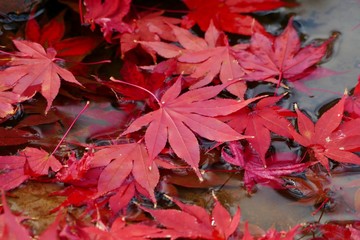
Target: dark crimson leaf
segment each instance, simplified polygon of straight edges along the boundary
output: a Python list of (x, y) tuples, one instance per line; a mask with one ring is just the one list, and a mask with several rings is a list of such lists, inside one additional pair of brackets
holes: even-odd
[[(155, 73), (144, 73), (138, 69), (136, 65), (128, 61), (126, 61), (120, 71), (123, 81), (134, 84), (138, 86), (142, 87), (154, 93), (163, 85), (166, 75), (164, 74), (153, 72)], [(126, 99), (137, 100), (143, 100), (151, 97), (150, 94), (140, 89), (125, 85), (116, 81), (115, 79), (110, 82), (103, 82), (103, 84), (107, 86), (124, 95)]]
[(252, 17), (248, 15), (243, 15), (240, 13), (250, 13), (258, 11), (263, 11), (272, 10), (284, 6), (294, 6), (294, 4), (287, 3), (283, 1), (279, 0), (252, 1), (244, 0), (234, 1), (228, 0), (224, 1), (218, 0), (184, 0), (184, 2), (190, 10), (190, 12), (186, 17), (186, 21), (190, 21), (190, 25), (197, 23), (204, 32), (207, 29), (211, 21), (214, 21), (216, 27), (224, 31), (245, 35), (252, 35), (254, 30), (258, 28), (262, 29), (262, 26)]
[(21, 144), (28, 143), (29, 141), (34, 140), (39, 138), (39, 136), (23, 130), (12, 128), (9, 129), (5, 128), (0, 128), (0, 146), (20, 145)]
[(311, 164), (307, 163), (300, 163), (300, 159), (297, 155), (290, 153), (277, 153), (266, 159), (267, 164), (266, 169), (263, 165), (261, 160), (257, 154), (249, 148), (243, 148), (240, 143), (232, 142), (229, 145), (231, 155), (226, 152), (224, 148), (222, 151), (222, 156), (224, 160), (234, 165), (239, 166), (245, 171), (244, 176), (244, 184), (247, 190), (251, 192), (253, 188), (257, 183), (265, 185), (269, 185), (276, 188), (282, 188), (284, 183), (282, 177), (290, 174), (304, 171)]
[(123, 19), (128, 12), (130, 7), (131, 0), (115, 0), (117, 1), (107, 0), (102, 1), (94, 0), (84, 0), (83, 2), (86, 8), (86, 13), (84, 16), (84, 23), (92, 25), (90, 29), (95, 30), (95, 24), (99, 25), (103, 33), (106, 40), (110, 42), (111, 34), (112, 36), (113, 31), (122, 32), (131, 30), (127, 24), (123, 22)]

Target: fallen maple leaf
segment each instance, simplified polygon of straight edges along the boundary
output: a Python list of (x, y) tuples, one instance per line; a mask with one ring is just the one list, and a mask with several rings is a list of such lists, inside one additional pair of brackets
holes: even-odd
[(1, 193), (2, 201), (2, 205), (4, 212), (0, 217), (0, 239), (8, 239), (21, 240), (32, 239), (29, 233), (21, 223), (24, 219), (25, 218), (14, 216), (9, 208), (5, 198), (5, 193), (2, 189)]
[(124, 144), (107, 146), (95, 153), (91, 161), (90, 165), (92, 168), (106, 166), (99, 177), (98, 184), (98, 196), (105, 194), (120, 187), (131, 172), (134, 177), (135, 180), (145, 189), (153, 202), (156, 202), (154, 193), (154, 189), (158, 183), (159, 179), (159, 172), (155, 162), (153, 162), (153, 158), (150, 159), (144, 145), (140, 143), (130, 143), (128, 144)]
[(88, 187), (90, 186), (83, 187), (79, 187), (74, 184), (67, 187), (66, 188), (56, 192), (54, 192), (50, 195), (57, 196), (63, 196), (67, 198), (58, 206), (50, 211), (50, 213), (53, 213), (58, 211), (59, 209), (71, 206), (79, 207), (82, 206), (87, 206), (87, 208), (91, 210), (95, 210), (97, 208), (93, 205), (96, 205), (96, 200), (95, 202), (97, 191), (98, 190), (94, 187)]
[(293, 26), (293, 20), (291, 17), (286, 28), (279, 36), (275, 37), (259, 32), (255, 32), (252, 36), (249, 50), (240, 50), (236, 55), (236, 59), (240, 62), (242, 67), (249, 71), (248, 75), (243, 78), (249, 80), (265, 80), (270, 78), (277, 77), (278, 85), (279, 85), (283, 78), (291, 81), (292, 79), (299, 80), (299, 75), (313, 67), (320, 62), (322, 58), (326, 55), (327, 46), (334, 40), (334, 36), (323, 42), (319, 47), (314, 44), (310, 44), (304, 47), (301, 47), (300, 37)]
[(100, 39), (96, 37), (83, 36), (67, 38), (62, 40), (65, 33), (64, 12), (62, 12), (52, 19), (46, 24), (41, 28), (37, 21), (33, 18), (29, 19), (26, 24), (25, 33), (25, 38), (30, 41), (39, 43), (45, 48), (51, 47), (55, 49), (57, 53), (57, 57), (75, 57), (73, 56), (81, 57), (76, 59), (77, 60), (81, 59), (88, 54), (100, 43)]
[(236, 212), (233, 217), (230, 214), (221, 204), (216, 198), (214, 209), (213, 207), (212, 214), (212, 218), (214, 222), (215, 223), (211, 225), (215, 225), (215, 229), (213, 233), (214, 238), (219, 239), (229, 239), (231, 235), (235, 232), (240, 222), (241, 212), (240, 213), (240, 208), (238, 207)]
[(23, 150), (19, 152), (17, 156), (0, 156), (0, 182), (3, 189), (8, 190), (15, 188), (31, 177), (36, 177), (45, 175), (49, 175), (48, 174), (50, 168), (54, 171), (58, 171), (62, 165), (54, 156), (50, 156), (46, 151), (40, 149), (28, 147)]
[(193, 132), (195, 132), (201, 136), (210, 140), (221, 142), (243, 139), (244, 137), (224, 123), (214, 118), (214, 116), (227, 115), (244, 107), (255, 99), (243, 101), (238, 101), (230, 99), (208, 99), (213, 98), (228, 85), (222, 85), (206, 87), (189, 91), (179, 96), (181, 91), (181, 76), (164, 94), (161, 99), (157, 101), (159, 105), (159, 109), (137, 118), (127, 129), (122, 135), (137, 131), (143, 127), (149, 125), (145, 134), (145, 140), (146, 146), (149, 152), (149, 158), (154, 159), (165, 146), (168, 138), (171, 147), (178, 156), (186, 161), (195, 171), (200, 179), (202, 178), (198, 168), (198, 164), (200, 160), (199, 144)]
[(345, 122), (343, 126), (341, 125), (343, 114), (346, 96), (345, 94), (337, 104), (323, 114), (315, 124), (303, 113), (298, 108), (295, 104), (295, 108), (297, 115), (297, 124), (299, 133), (291, 128), (289, 130), (293, 136), (294, 140), (309, 150), (310, 155), (313, 159), (318, 161), (330, 172), (328, 158), (340, 162), (358, 164), (360, 164), (360, 157), (352, 152), (357, 150), (360, 139), (360, 133), (357, 131), (350, 127), (358, 125), (358, 121)]
[(252, 35), (255, 29), (261, 29), (263, 28), (254, 18), (249, 15), (243, 15), (244, 12), (246, 14), (258, 11), (266, 11), (275, 9), (281, 7), (286, 6), (290, 7), (296, 5), (279, 0), (258, 0), (254, 1), (244, 0), (202, 0), (184, 0), (184, 2), (190, 10), (190, 12), (185, 18), (185, 23), (189, 28), (196, 22), (204, 32), (209, 26), (211, 21), (214, 21), (216, 27), (223, 31), (246, 35)]
[(66, 162), (66, 165), (63, 165), (61, 169), (57, 172), (56, 177), (59, 181), (67, 183), (72, 183), (70, 182), (82, 180), (87, 172), (90, 168), (90, 163), (93, 156), (91, 153), (87, 152), (83, 155), (81, 159), (76, 159), (75, 153), (73, 151)]
[(27, 175), (24, 172), (24, 166), (26, 162), (25, 158), (21, 156), (0, 156), (0, 185), (2, 189), (7, 190), (14, 189), (25, 181), (31, 177)]
[(56, 58), (56, 51), (52, 48), (48, 48), (46, 52), (42, 46), (37, 43), (27, 41), (13, 40), (13, 42), (19, 51), (20, 52), (10, 53), (11, 59), (7, 64), (7, 68), (0, 72), (0, 77), (2, 85), (13, 87), (12, 91), (23, 96), (33, 96), (38, 90), (46, 98), (47, 102), (46, 112), (49, 110), (55, 97), (58, 93), (60, 86), (60, 76), (63, 80), (80, 85), (81, 85), (74, 77), (71, 72), (61, 67), (55, 62), (60, 60)]
[(54, 222), (43, 232), (41, 234), (38, 239), (41, 240), (57, 239), (59, 233), (60, 223), (64, 218), (63, 212), (59, 211)]
[(136, 195), (136, 189), (134, 180), (130, 177), (129, 180), (123, 183), (122, 184), (115, 194), (109, 198), (109, 206), (111, 210), (115, 213), (117, 213), (121, 210), (127, 207), (132, 198)]
[[(297, 234), (300, 232), (301, 225), (295, 225), (295, 226), (291, 228), (288, 232), (284, 231), (277, 231), (276, 229), (272, 229), (274, 228), (268, 230), (265, 235), (257, 239), (262, 240), (291, 240), (296, 239)], [(245, 240), (250, 240), (248, 239), (242, 239)]]
[(358, 118), (360, 115), (360, 76), (359, 76), (357, 85), (355, 87), (352, 94), (346, 98), (344, 110), (353, 118)]
[[(192, 88), (202, 87), (208, 84), (219, 74), (220, 80), (224, 83), (236, 79), (238, 79), (244, 75), (244, 71), (235, 58), (235, 52), (246, 48), (247, 44), (238, 44), (233, 46), (229, 46), (227, 36), (222, 32), (218, 31), (216, 27), (211, 23), (205, 34), (205, 39), (196, 36), (187, 30), (176, 26), (172, 26), (172, 29), (178, 41), (183, 48), (170, 44), (162, 42), (150, 42), (140, 41), (141, 44), (154, 50), (160, 55), (166, 58), (170, 58), (177, 57), (178, 62), (187, 64), (187, 67), (184, 73), (189, 74), (193, 78), (197, 79), (192, 86)], [(231, 85), (227, 88), (233, 94), (241, 98), (247, 87), (242, 82), (238, 82)]]
[(352, 237), (354, 237), (352, 233), (348, 227), (341, 226), (334, 224), (328, 223), (326, 224), (322, 224), (319, 226), (317, 226), (317, 228), (320, 232), (321, 234), (324, 239), (355, 239), (353, 240), (357, 239)]
[(47, 175), (49, 171), (49, 169), (51, 169), (56, 172), (62, 167), (61, 163), (52, 155), (45, 151), (44, 150), (35, 148), (28, 147), (26, 148), (20, 152), (20, 156), (21, 156), (25, 157), (26, 161), (30, 168), (31, 173), (30, 174), (31, 176), (42, 175)]
[(37, 21), (36, 22), (35, 17), (31, 18), (26, 22), (25, 31), (25, 36), (28, 41), (36, 42), (40, 44), (45, 48), (49, 47), (53, 47), (54, 43), (59, 42), (63, 38), (65, 31), (64, 15), (64, 11), (48, 22), (41, 28)]
[[(228, 40), (226, 35), (218, 30), (211, 22), (205, 34), (205, 39), (200, 38), (181, 28), (177, 27), (173, 27), (173, 30), (180, 44), (185, 47), (188, 51), (182, 51), (182, 54), (178, 57), (178, 61), (194, 65), (194, 70), (190, 76), (201, 80), (196, 83), (191, 87), (200, 87), (206, 85), (212, 81), (218, 73), (220, 80), (224, 83), (236, 79), (238, 79), (244, 75), (244, 71), (237, 61), (234, 56), (236, 51), (247, 48), (247, 44), (238, 44), (233, 46), (229, 46)], [(227, 89), (236, 96), (240, 97), (246, 91), (246, 87), (242, 86), (242, 82), (237, 82), (237, 83), (230, 85)]]
[(299, 159), (296, 154), (286, 153), (277, 153), (266, 159), (267, 164), (265, 168), (260, 158), (254, 151), (249, 148), (244, 148), (240, 143), (236, 142), (230, 142), (229, 147), (231, 155), (226, 152), (224, 148), (222, 150), (222, 158), (226, 161), (236, 166), (240, 166), (244, 171), (244, 185), (248, 192), (252, 192), (254, 186), (258, 183), (263, 185), (267, 185), (271, 186), (275, 188), (283, 188), (284, 182), (281, 177), (294, 173), (303, 172), (309, 165), (305, 163), (300, 163)]
[(251, 108), (245, 108), (233, 114), (224, 117), (220, 117), (220, 119), (226, 122), (230, 126), (236, 130), (247, 135), (254, 136), (254, 138), (247, 140), (258, 154), (265, 167), (266, 165), (265, 156), (270, 146), (271, 140), (270, 132), (273, 132), (281, 136), (287, 137), (291, 137), (288, 128), (292, 125), (283, 115), (290, 115), (289, 111), (276, 105), (277, 102), (281, 100), (284, 96), (277, 96), (275, 97), (267, 97), (260, 100), (256, 105)]
[(2, 84), (0, 84), (0, 118), (4, 118), (9, 115), (13, 115), (15, 112), (13, 105), (22, 101), (26, 99), (22, 99), (19, 94), (14, 93), (10, 91), (4, 91), (9, 87), (1, 87)]
[[(172, 32), (171, 25), (179, 24), (181, 21), (180, 19), (162, 16), (163, 11), (158, 12), (147, 13), (142, 13), (138, 14), (138, 18), (129, 23), (129, 25), (131, 28), (131, 32), (126, 32), (121, 34), (120, 37), (121, 49), (122, 55), (134, 48), (139, 44), (139, 41), (159, 41), (162, 39), (168, 41), (176, 41), (176, 37)], [(152, 55), (155, 54), (147, 48), (144, 49)]]
[(14, 128), (8, 128), (10, 129), (0, 127), (0, 146), (5, 146), (18, 145), (30, 142), (31, 140), (35, 140), (39, 138), (39, 136), (35, 134), (30, 133), (30, 132)]
[(102, 230), (101, 228), (90, 227), (84, 228), (90, 239), (100, 239), (123, 240), (137, 240), (153, 238), (167, 238), (166, 232), (164, 233), (163, 229), (159, 228), (158, 226), (153, 223), (149, 224), (140, 223), (134, 224), (127, 224), (123, 218), (117, 218), (112, 225), (110, 230), (106, 231)]
[(96, 0), (84, 0), (83, 2), (86, 8), (86, 13), (83, 18), (85, 24), (91, 24), (91, 30), (95, 31), (95, 24), (99, 25), (104, 35), (104, 38), (109, 42), (111, 42), (111, 36), (114, 30), (121, 33), (127, 31), (131, 32), (130, 27), (122, 20), (127, 14), (130, 8), (131, 0), (115, 0), (117, 1), (107, 0), (102, 1)]
[(350, 225), (349, 229), (351, 233), (352, 238), (355, 239), (360, 239), (360, 231), (359, 227), (351, 226)]
[[(131, 83), (141, 87), (145, 88), (154, 93), (157, 90), (163, 85), (166, 75), (164, 74), (154, 72), (150, 74), (145, 73), (141, 72), (135, 64), (128, 61), (126, 61), (122, 67), (120, 71), (122, 78), (125, 82)], [(152, 95), (142, 90), (116, 82), (112, 81), (110, 82), (102, 82), (103, 84), (124, 95), (126, 99), (135, 100), (143, 100), (148, 98)]]
[(173, 239), (180, 238), (187, 238), (218, 239), (228, 239), (235, 231), (240, 221), (240, 209), (239, 207), (232, 218), (228, 211), (215, 199), (215, 204), (211, 215), (203, 208), (198, 206), (185, 204), (175, 199), (171, 199), (180, 207), (181, 210), (169, 209), (150, 209), (142, 207), (140, 208), (149, 213), (156, 219), (156, 221), (166, 228), (164, 231), (167, 235)]

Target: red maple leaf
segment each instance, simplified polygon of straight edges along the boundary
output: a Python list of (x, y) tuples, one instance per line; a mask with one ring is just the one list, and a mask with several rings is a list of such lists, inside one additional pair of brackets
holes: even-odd
[(90, 209), (92, 211), (96, 209), (97, 202), (95, 201), (97, 192), (97, 189), (94, 187), (80, 187), (73, 185), (71, 185), (66, 188), (52, 193), (51, 194), (51, 195), (56, 196), (63, 196), (67, 198), (58, 206), (50, 211), (52, 213), (57, 212), (59, 209), (64, 208), (70, 206), (80, 207), (81, 206), (87, 206), (87, 210)]
[(36, 177), (45, 175), (49, 175), (48, 174), (50, 168), (54, 171), (58, 171), (62, 165), (56, 158), (45, 151), (40, 149), (28, 147), (23, 150), (19, 152), (17, 156), (0, 156), (0, 182), (3, 189), (7, 190), (12, 189), (18, 186), (28, 179), (32, 177)]
[(151, 224), (141, 223), (133, 224), (129, 224), (122, 218), (117, 218), (112, 225), (110, 230), (106, 231), (102, 230), (98, 228), (92, 227), (85, 228), (85, 231), (91, 239), (123, 239), (136, 240), (154, 238), (163, 238), (167, 237), (163, 229), (159, 228), (156, 224), (152, 223)]
[(156, 202), (154, 190), (159, 180), (159, 172), (156, 163), (150, 158), (144, 145), (140, 143), (130, 143), (128, 144), (114, 145), (105, 147), (94, 154), (90, 164), (91, 168), (106, 166), (99, 177), (98, 184), (98, 196), (105, 194), (120, 187), (131, 172), (136, 182), (140, 184), (147, 192), (152, 201)]
[(47, 101), (46, 113), (50, 108), (53, 101), (58, 93), (60, 86), (60, 76), (63, 80), (80, 85), (81, 85), (74, 77), (71, 72), (61, 67), (56, 62), (60, 60), (56, 56), (56, 50), (52, 48), (48, 48), (47, 51), (40, 45), (37, 43), (27, 41), (13, 40), (13, 42), (19, 51), (20, 52), (10, 53), (11, 59), (7, 64), (7, 68), (0, 72), (0, 77), (3, 85), (13, 88), (12, 91), (23, 96), (31, 96), (40, 91)]
[[(261, 240), (291, 240), (295, 239), (297, 235), (300, 231), (301, 225), (295, 225), (295, 226), (291, 228), (288, 232), (284, 231), (277, 231), (276, 229), (272, 228), (268, 230), (267, 231), (265, 235), (258, 239)], [(249, 239), (242, 239), (245, 240), (251, 240)]]
[(290, 115), (289, 111), (280, 107), (275, 105), (279, 101), (281, 100), (283, 96), (277, 96), (275, 97), (267, 97), (260, 100), (253, 108), (245, 108), (231, 115), (219, 118), (226, 122), (233, 128), (239, 132), (244, 133), (250, 136), (254, 136), (254, 138), (247, 140), (256, 151), (263, 162), (264, 166), (266, 166), (265, 156), (270, 146), (271, 140), (270, 131), (285, 137), (292, 137), (288, 129), (291, 123), (283, 116)]
[(297, 114), (297, 125), (299, 133), (291, 128), (289, 130), (293, 136), (294, 140), (298, 142), (301, 145), (307, 148), (312, 158), (318, 161), (330, 172), (328, 158), (340, 162), (358, 164), (360, 164), (360, 157), (352, 152), (358, 150), (360, 139), (359, 131), (355, 131), (359, 128), (359, 120), (354, 120), (341, 124), (343, 116), (344, 105), (346, 97), (346, 94), (337, 104), (323, 114), (315, 124), (303, 113), (295, 105), (295, 109)]
[(14, 128), (6, 128), (0, 127), (0, 146), (5, 146), (18, 145), (30, 142), (31, 140), (35, 140), (39, 138), (39, 136), (30, 132)]
[[(145, 13), (144, 12), (140, 13), (137, 19), (133, 19), (129, 24), (132, 30), (129, 32), (122, 33), (120, 36), (121, 49), (122, 55), (134, 48), (139, 44), (139, 41), (161, 41), (161, 39), (168, 41), (176, 41), (176, 37), (172, 32), (171, 25), (179, 24), (181, 21), (180, 19), (162, 16), (163, 12), (162, 10), (161, 12)], [(149, 53), (152, 55), (154, 54), (151, 50)], [(145, 48), (145, 50), (149, 50), (149, 48)]]
[(47, 227), (45, 231), (42, 232), (38, 239), (41, 240), (55, 239), (58, 237), (59, 233), (60, 222), (64, 220), (64, 216), (62, 212), (60, 211), (59, 211), (54, 222), (49, 226)]
[(360, 231), (359, 227), (351, 226), (350, 225), (349, 229), (351, 233), (352, 238), (355, 239), (360, 239)]
[(159, 223), (166, 228), (164, 231), (167, 235), (173, 239), (180, 238), (190, 238), (213, 239), (228, 239), (236, 230), (240, 221), (240, 209), (238, 208), (233, 218), (226, 209), (215, 199), (215, 204), (213, 209), (211, 215), (203, 208), (195, 205), (188, 205), (176, 200), (172, 200), (178, 205), (181, 210), (169, 209), (150, 209), (141, 207), (144, 211), (149, 212), (155, 219)]
[(2, 205), (4, 212), (0, 217), (0, 239), (25, 239), (23, 240), (31, 239), (31, 237), (29, 233), (21, 223), (21, 222), (25, 219), (21, 217), (17, 217), (13, 215), (6, 201), (5, 197), (5, 193), (2, 189), (1, 193), (2, 201)]
[(127, 14), (130, 9), (131, 0), (115, 0), (117, 1), (107, 0), (102, 1), (96, 0), (83, 0), (84, 4), (86, 8), (86, 13), (83, 18), (85, 24), (90, 24), (92, 30), (95, 30), (95, 24), (99, 25), (104, 35), (105, 39), (109, 42), (111, 42), (111, 37), (113, 32), (116, 31), (121, 33), (127, 31), (131, 32), (131, 30), (127, 23), (123, 22), (123, 19)]
[(231, 155), (226, 152), (224, 147), (222, 151), (222, 156), (224, 160), (234, 165), (239, 166), (244, 170), (244, 185), (248, 192), (252, 192), (253, 188), (257, 183), (270, 186), (276, 188), (283, 188), (284, 182), (281, 177), (294, 173), (303, 172), (310, 164), (300, 163), (299, 159), (296, 154), (286, 153), (278, 153), (273, 155), (266, 159), (267, 164), (265, 168), (261, 159), (251, 148), (246, 148), (242, 147), (240, 143), (230, 142), (229, 145)]
[(48, 22), (41, 28), (37, 21), (36, 22), (35, 18), (31, 18), (26, 22), (25, 31), (25, 38), (29, 41), (36, 42), (40, 44), (45, 48), (49, 47), (53, 47), (54, 44), (60, 41), (63, 37), (65, 32), (64, 13), (65, 12), (63, 12), (59, 14), (59, 15), (52, 19)]
[(0, 185), (2, 189), (7, 190), (14, 189), (25, 181), (31, 177), (25, 174), (24, 173), (24, 166), (26, 162), (25, 158), (21, 156), (0, 156)]
[(8, 87), (2, 87), (0, 83), (0, 118), (4, 118), (9, 115), (13, 115), (15, 112), (13, 105), (24, 100), (26, 99), (22, 99), (19, 94), (14, 93), (10, 91), (6, 91)]
[(329, 223), (325, 224), (321, 224), (320, 226), (317, 226), (317, 230), (319, 230), (322, 235), (323, 238), (326, 239), (356, 239), (348, 227), (338, 225)]
[(65, 165), (57, 172), (56, 177), (59, 181), (67, 183), (71, 183), (73, 182), (80, 181), (83, 179), (90, 168), (90, 163), (93, 156), (93, 154), (87, 152), (83, 155), (81, 159), (77, 159), (74, 152), (73, 151), (67, 160)]
[(20, 152), (20, 156), (26, 157), (25, 158), (27, 163), (30, 169), (31, 173), (28, 173), (32, 176), (36, 176), (47, 175), (49, 171), (49, 169), (51, 169), (56, 172), (59, 171), (62, 166), (60, 162), (52, 155), (45, 151), (44, 150), (35, 148), (28, 147), (26, 148)]
[(216, 116), (229, 114), (240, 109), (255, 99), (244, 101), (238, 101), (230, 99), (212, 99), (224, 89), (227, 85), (222, 85), (206, 87), (189, 91), (179, 96), (181, 91), (181, 76), (164, 94), (161, 99), (157, 101), (160, 107), (159, 109), (137, 118), (122, 135), (137, 131), (143, 127), (149, 125), (145, 134), (145, 141), (149, 154), (150, 159), (153, 159), (163, 150), (168, 138), (171, 147), (174, 151), (176, 155), (185, 160), (195, 171), (201, 180), (201, 175), (198, 169), (200, 157), (199, 145), (194, 132), (207, 139), (220, 142), (243, 139), (244, 137), (224, 123), (214, 118)]
[[(136, 186), (135, 182), (132, 178), (128, 178), (128, 181), (124, 182), (116, 192), (115, 195), (111, 196), (109, 199), (109, 206), (111, 210), (115, 213), (117, 213), (121, 210), (125, 208), (129, 205), (129, 203), (134, 196), (136, 196)], [(144, 195), (148, 195), (150, 194), (146, 194)]]
[(279, 36), (273, 37), (262, 32), (255, 32), (252, 36), (249, 50), (243, 50), (236, 53), (236, 59), (240, 62), (242, 67), (249, 71), (248, 75), (243, 78), (250, 80), (265, 80), (270, 78), (277, 77), (279, 86), (281, 79), (293, 80), (299, 80), (300, 76), (310, 73), (310, 69), (315, 67), (326, 54), (326, 51), (329, 44), (334, 38), (333, 37), (318, 46), (314, 44), (310, 44), (304, 47), (301, 47), (300, 37), (293, 26), (293, 21), (291, 18), (286, 28)]
[[(145, 73), (139, 70), (135, 64), (128, 61), (125, 61), (120, 72), (122, 79), (126, 82), (131, 83), (136, 85), (147, 89), (153, 93), (159, 89), (163, 85), (166, 75), (164, 74), (155, 72), (151, 73)], [(121, 83), (116, 82), (116, 80), (112, 80), (111, 82), (103, 82), (103, 84), (124, 95), (126, 99), (135, 100), (143, 100), (148, 98), (152, 95), (140, 89), (125, 85)]]
[(209, 26), (211, 21), (214, 21), (216, 27), (223, 31), (246, 35), (252, 35), (255, 29), (262, 29), (263, 27), (252, 17), (248, 15), (242, 15), (245, 14), (252, 13), (258, 11), (266, 11), (285, 6), (292, 6), (296, 5), (279, 0), (258, 0), (254, 1), (244, 0), (192, 0), (184, 0), (184, 2), (190, 10), (190, 12), (185, 18), (186, 24), (189, 28), (196, 22), (204, 32)]
[(88, 54), (100, 43), (100, 39), (96, 37), (82, 36), (63, 39), (65, 33), (64, 12), (59, 14), (59, 15), (52, 19), (41, 28), (35, 18), (30, 18), (26, 24), (25, 33), (25, 38), (30, 41), (39, 43), (45, 48), (51, 47), (55, 49), (57, 53), (57, 57), (62, 57), (60, 58), (78, 56), (83, 57)]
[[(227, 37), (223, 32), (219, 32), (212, 23), (210, 25), (205, 34), (205, 39), (196, 36), (187, 30), (176, 26), (171, 27), (178, 41), (184, 49), (171, 44), (160, 42), (141, 42), (141, 44), (154, 50), (160, 55), (166, 58), (172, 58), (177, 57), (178, 62), (186, 64), (186, 68), (182, 69), (193, 78), (197, 79), (191, 88), (201, 87), (209, 84), (218, 74), (221, 81), (224, 83), (234, 79), (238, 79), (244, 75), (244, 71), (235, 58), (235, 52), (246, 48), (247, 44), (238, 44), (234, 46), (229, 46)], [(247, 87), (242, 82), (238, 82), (229, 86), (228, 90), (235, 95), (241, 98)]]

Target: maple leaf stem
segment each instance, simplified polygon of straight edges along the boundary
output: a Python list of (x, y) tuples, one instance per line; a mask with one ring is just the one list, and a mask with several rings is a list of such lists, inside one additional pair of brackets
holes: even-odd
[(236, 169), (233, 170), (223, 169), (222, 169), (206, 169), (203, 171), (208, 172), (216, 172), (231, 173), (235, 173), (240, 171)]
[(115, 79), (112, 77), (110, 77), (111, 80), (127, 85), (138, 88), (150, 94), (156, 101), (161, 108), (163, 105), (160, 101), (152, 92), (147, 89), (137, 85), (130, 83), (120, 80)]
[(79, 113), (73, 121), (61, 139), (53, 151), (49, 156), (49, 157), (55, 154), (56, 150), (57, 151), (61, 144), (65, 139), (68, 134), (74, 125), (75, 123), (78, 119), (88, 107), (90, 103), (90, 101), (87, 101), (85, 106), (84, 107)]
[(328, 198), (326, 198), (316, 210), (311, 213), (312, 215), (313, 216), (317, 214), (325, 205), (328, 201), (329, 202), (330, 199)]
[[(111, 63), (111, 60), (100, 60), (102, 61), (92, 62), (85, 63), (83, 62), (78, 62), (78, 64), (91, 65), (100, 64), (107, 63)], [(71, 62), (73, 61), (69, 61), (67, 62)], [(74, 63), (76, 63), (75, 61)]]
[(82, 26), (84, 24), (83, 11), (83, 7), (82, 0), (79, 0), (79, 4), (78, 2), (79, 6), (78, 4), (79, 9), (80, 21)]
[(53, 58), (53, 61), (63, 61), (71, 63), (81, 64), (86, 65), (92, 65), (106, 63), (111, 63), (111, 60), (103, 60), (95, 62), (84, 63), (84, 62), (71, 61), (60, 58)]

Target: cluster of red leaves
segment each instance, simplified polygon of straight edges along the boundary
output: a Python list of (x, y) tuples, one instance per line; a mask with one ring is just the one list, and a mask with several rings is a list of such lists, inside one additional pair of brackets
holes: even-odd
[[(97, 227), (89, 226), (69, 225), (59, 213), (57, 219), (39, 239), (56, 236), (94, 239), (193, 238), (210, 239), (253, 238), (247, 228), (239, 231), (240, 209), (232, 217), (217, 200), (211, 214), (201, 207), (188, 205), (172, 198), (179, 209), (151, 209), (143, 206), (144, 197), (157, 205), (160, 186), (167, 172), (178, 169), (193, 171), (202, 182), (201, 138), (215, 142), (217, 147), (226, 142), (221, 150), (222, 160), (238, 171), (244, 171), (244, 185), (250, 193), (257, 183), (279, 188), (285, 188), (283, 177), (302, 172), (319, 162), (330, 173), (329, 160), (345, 164), (360, 164), (360, 158), (356, 152), (360, 149), (359, 109), (357, 101), (360, 87), (356, 87), (352, 96), (346, 94), (314, 124), (295, 104), (295, 112), (277, 105), (285, 96), (248, 96), (247, 82), (264, 82), (283, 86), (283, 81), (299, 81), (304, 77), (319, 70), (318, 65), (325, 56), (333, 37), (320, 43), (303, 46), (291, 18), (282, 33), (276, 36), (269, 33), (250, 13), (294, 6), (284, 1), (276, 0), (247, 1), (243, 0), (208, 0), (184, 1), (190, 12), (181, 19), (165, 16), (163, 11), (135, 11), (131, 0), (83, 0), (79, 10), (83, 24), (88, 24), (93, 31), (99, 26), (108, 45), (120, 44), (121, 57), (124, 63), (120, 71), (121, 81), (114, 78), (105, 79), (83, 80), (85, 76), (74, 76), (73, 61), (80, 61), (101, 43), (97, 35), (65, 38), (64, 11), (41, 27), (35, 19), (28, 20), (22, 39), (11, 40), (17, 51), (0, 53), (5, 62), (0, 72), (0, 117), (4, 123), (16, 113), (15, 104), (22, 106), (38, 92), (48, 101), (44, 111), (50, 114), (41, 120), (41, 124), (57, 122), (58, 118), (51, 119), (52, 105), (61, 90), (66, 97), (72, 94), (60, 87), (61, 79), (71, 83), (72, 88), (91, 93), (83, 96), (101, 95), (91, 87), (111, 89), (124, 100), (144, 102), (140, 111), (128, 110), (132, 120), (111, 145), (92, 146), (79, 159), (73, 150), (60, 154), (29, 146), (13, 155), (0, 157), (0, 186), (6, 191), (16, 188), (28, 179), (58, 181), (68, 185), (65, 189), (54, 194), (68, 197), (55, 211), (68, 206), (87, 206), (87, 211), (97, 222)], [(3, 193), (3, 213), (0, 217), (0, 237), (25, 239), (30, 237), (20, 224), (21, 218), (14, 217), (8, 207)], [(303, 147), (305, 153), (300, 156), (292, 152), (281, 153), (269, 151), (274, 134)], [(35, 137), (29, 132), (16, 127), (9, 130), (1, 127), (2, 135), (11, 136), (18, 140), (0, 140), (1, 146), (26, 144)], [(285, 235), (272, 229), (258, 239), (293, 239), (301, 227), (296, 226)], [(226, 32), (251, 36), (249, 43), (231, 45)], [(140, 223), (127, 222), (125, 217), (131, 217), (130, 206), (153, 217), (143, 217)], [(342, 228), (337, 230), (345, 236), (360, 236), (357, 227)], [(141, 67), (135, 57), (140, 53), (154, 62)], [(204, 39), (188, 30), (195, 24), (204, 32)], [(325, 225), (317, 228), (326, 237), (331, 226)], [(112, 219), (103, 223), (101, 213)], [(181, 165), (175, 159), (175, 155), (188, 166)], [(97, 112), (98, 119), (106, 118)], [(129, 107), (122, 100), (120, 106)]]

